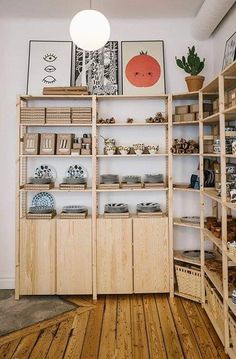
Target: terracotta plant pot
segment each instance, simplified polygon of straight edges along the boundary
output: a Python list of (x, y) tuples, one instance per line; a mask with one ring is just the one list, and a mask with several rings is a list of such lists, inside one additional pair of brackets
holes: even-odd
[(204, 76), (199, 76), (200, 75), (196, 76), (189, 76), (185, 77), (185, 81), (186, 81), (189, 92), (197, 91), (201, 89), (203, 85), (205, 78)]

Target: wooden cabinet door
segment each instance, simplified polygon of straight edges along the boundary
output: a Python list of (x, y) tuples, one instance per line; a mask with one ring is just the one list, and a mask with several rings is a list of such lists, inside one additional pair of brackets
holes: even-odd
[(55, 294), (55, 238), (56, 234), (55, 227), (55, 219), (49, 220), (37, 220), (21, 219), (20, 228), (20, 295), (38, 295)]
[(132, 272), (132, 219), (109, 219), (99, 218), (97, 221), (97, 290), (99, 294), (133, 293)]
[(57, 294), (92, 294), (92, 257), (91, 234), (91, 218), (86, 219), (58, 219), (57, 222)]
[(168, 220), (167, 216), (162, 218), (133, 218), (133, 239), (134, 261), (134, 293), (148, 293), (169, 292), (169, 275), (168, 230)]

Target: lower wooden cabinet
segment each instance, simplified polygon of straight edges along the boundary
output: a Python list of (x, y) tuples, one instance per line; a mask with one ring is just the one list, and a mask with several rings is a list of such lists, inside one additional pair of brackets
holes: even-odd
[(55, 261), (56, 245), (55, 241), (56, 237), (56, 220), (37, 220), (21, 219), (20, 224), (20, 281), (19, 290), (21, 295), (55, 294)]
[(57, 294), (92, 294), (92, 257), (91, 234), (91, 219), (58, 219), (57, 222)]
[(97, 288), (98, 294), (133, 293), (132, 263), (132, 219), (111, 219), (99, 218), (97, 221)]
[(59, 294), (92, 294), (93, 280), (97, 280), (97, 294), (159, 293), (169, 291), (169, 259), (168, 236), (168, 218), (146, 218), (110, 219), (101, 217), (97, 219), (97, 245), (96, 252), (97, 264), (96, 269), (97, 277), (92, 279), (92, 230), (91, 219), (65, 219), (37, 220), (21, 219), (20, 228), (20, 253), (19, 272), (20, 276), (19, 287), (20, 295)]
[(134, 269), (134, 293), (161, 293), (169, 291), (169, 257), (168, 234), (168, 218), (133, 218), (133, 247)]

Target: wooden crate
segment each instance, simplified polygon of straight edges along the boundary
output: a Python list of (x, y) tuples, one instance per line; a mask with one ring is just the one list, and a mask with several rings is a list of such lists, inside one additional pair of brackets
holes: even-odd
[(20, 286), (19, 290), (21, 295), (40, 295), (55, 294), (55, 264), (56, 242), (56, 226), (55, 219), (51, 220), (36, 220), (20, 219), (20, 226)]
[(209, 282), (206, 279), (205, 281), (206, 301), (206, 305), (208, 308), (213, 317), (222, 333), (224, 333), (224, 313), (223, 304), (220, 298), (217, 293), (216, 289), (211, 286)]
[(200, 271), (196, 269), (192, 269), (191, 267), (183, 266), (175, 264), (175, 270), (177, 281), (179, 292), (183, 294), (189, 295), (196, 298), (200, 299), (201, 297), (201, 273)]
[(56, 135), (57, 134), (51, 133), (42, 133), (40, 137), (40, 154), (43, 155), (54, 155), (55, 153)]
[(45, 122), (45, 108), (43, 107), (22, 107), (20, 110), (20, 123), (23, 124), (44, 124)]
[(38, 154), (39, 146), (39, 134), (37, 133), (25, 133), (23, 139), (23, 154), (26, 155), (36, 155)]
[(158, 218), (147, 217), (143, 218), (133, 218), (133, 250), (134, 272), (134, 293), (161, 293), (168, 292), (170, 287), (169, 284), (169, 248), (168, 225), (168, 218), (166, 217)]
[(57, 294), (92, 294), (92, 251), (91, 218), (85, 219), (57, 219)]

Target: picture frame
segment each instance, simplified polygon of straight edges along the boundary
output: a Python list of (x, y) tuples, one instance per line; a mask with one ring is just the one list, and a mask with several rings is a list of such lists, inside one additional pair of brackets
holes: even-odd
[(123, 95), (153, 95), (164, 94), (166, 91), (165, 76), (164, 51), (164, 40), (143, 40), (141, 41), (122, 41), (121, 44), (122, 72), (122, 91)]
[(117, 95), (119, 92), (118, 62), (119, 54), (118, 41), (108, 41), (103, 48), (95, 51), (86, 51), (76, 46), (75, 49), (75, 67), (74, 86), (88, 86), (88, 90), (91, 94), (98, 95)]
[(27, 81), (26, 94), (39, 95), (43, 93), (43, 87), (57, 86), (71, 86), (72, 78), (72, 63), (73, 45), (72, 41), (61, 41), (39, 40), (30, 40), (29, 43), (28, 64)]
[(223, 61), (222, 70), (223, 70), (233, 62), (236, 58), (236, 31), (226, 42), (225, 47)]

